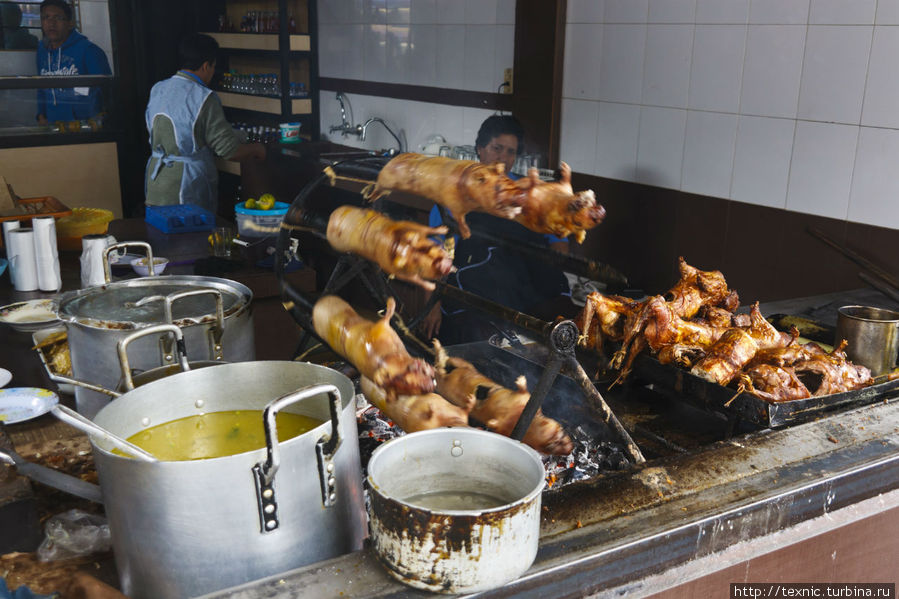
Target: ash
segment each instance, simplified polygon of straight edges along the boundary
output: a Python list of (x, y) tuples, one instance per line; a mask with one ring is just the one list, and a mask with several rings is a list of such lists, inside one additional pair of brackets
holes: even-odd
[[(580, 426), (568, 431), (574, 445), (573, 452), (564, 456), (541, 455), (546, 472), (547, 488), (557, 489), (565, 485), (584, 479), (593, 477), (606, 472), (622, 470), (630, 467), (622, 445), (607, 441), (595, 439)], [(404, 435), (404, 431), (375, 407), (363, 402), (357, 411), (357, 420), (362, 468), (366, 472), (368, 462), (372, 454), (382, 443)]]

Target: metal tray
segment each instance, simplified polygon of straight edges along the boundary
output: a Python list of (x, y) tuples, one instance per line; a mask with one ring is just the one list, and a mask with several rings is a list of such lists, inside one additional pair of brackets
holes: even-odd
[(832, 410), (866, 405), (896, 394), (899, 387), (899, 379), (855, 390), (830, 395), (783, 402), (768, 402), (749, 393), (741, 393), (728, 405), (724, 405), (734, 397), (736, 390), (707, 381), (673, 365), (661, 364), (656, 358), (642, 353), (635, 361), (631, 375), (632, 379), (656, 385), (662, 390), (674, 391), (672, 396), (703, 409), (741, 418), (763, 427), (774, 428), (796, 424), (817, 418)]

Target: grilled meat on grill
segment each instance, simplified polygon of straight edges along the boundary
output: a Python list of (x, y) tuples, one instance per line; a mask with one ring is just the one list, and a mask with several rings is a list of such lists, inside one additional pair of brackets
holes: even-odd
[[(471, 405), (470, 416), (494, 432), (509, 436), (514, 428), (530, 397), (524, 376), (517, 378), (515, 389), (508, 389), (481, 374), (472, 364), (460, 358), (446, 356), (438, 341), (434, 343), (437, 349), (437, 391), (456, 406)], [(566, 455), (572, 451), (573, 443), (559, 423), (538, 410), (522, 440), (526, 444), (544, 453), (554, 455)]]
[(395, 309), (395, 299), (389, 297), (385, 313), (380, 320), (373, 322), (357, 314), (351, 306), (337, 296), (324, 296), (315, 303), (312, 314), (314, 330), (334, 351), (345, 358), (363, 375), (385, 390), (389, 398), (399, 395), (416, 395), (433, 391), (435, 384), (433, 366), (420, 359), (411, 358), (402, 341), (389, 323)]
[(504, 165), (500, 163), (488, 165), (473, 161), (457, 160), (445, 157), (426, 156), (413, 153), (404, 153), (393, 158), (382, 168), (374, 185), (362, 193), (372, 202), (392, 191), (408, 192), (429, 199), (451, 211), (458, 224), (462, 239), (470, 237), (470, 230), (465, 220), (465, 215), (473, 211), (485, 212), (502, 218), (513, 219), (521, 212), (525, 192), (505, 175)]
[(564, 237), (573, 234), (578, 243), (582, 243), (586, 235), (586, 231), (598, 225), (605, 218), (605, 208), (596, 202), (592, 189), (574, 194), (571, 184), (571, 170), (569, 165), (561, 162), (561, 179), (556, 182), (545, 182), (540, 179), (538, 170), (534, 168), (530, 169), (527, 177), (518, 180), (516, 184), (524, 193), (521, 213), (516, 216), (515, 220), (532, 231)]
[(753, 358), (760, 349), (774, 349), (788, 346), (795, 337), (779, 332), (761, 315), (758, 302), (752, 305), (750, 313), (750, 326), (746, 328), (729, 328), (708, 351), (706, 357), (691, 369), (691, 373), (712, 382), (726, 386)]
[(453, 270), (452, 257), (429, 236), (445, 234), (449, 230), (445, 227), (432, 228), (410, 221), (395, 221), (375, 211), (348, 206), (341, 206), (332, 212), (327, 227), (327, 238), (332, 247), (337, 251), (354, 253), (374, 262), (387, 274), (418, 285), (428, 290), (434, 290), (435, 286), (430, 280), (441, 279)]
[(367, 378), (362, 376), (360, 383), (362, 392), (369, 401), (407, 433), (443, 427), (461, 427), (468, 426), (467, 412), (453, 405), (436, 393), (429, 393), (421, 395), (400, 395), (393, 398), (389, 398), (386, 391)]
[(800, 333), (793, 327), (789, 333), (777, 331), (762, 315), (756, 302), (748, 314), (733, 314), (739, 303), (737, 292), (729, 289), (720, 271), (700, 271), (679, 258), (680, 281), (664, 296), (653, 296), (641, 302), (593, 293), (587, 296), (584, 309), (576, 321), (582, 332), (580, 344), (602, 353), (603, 338), (623, 342), (611, 361), (612, 367), (620, 370), (619, 381), (627, 376), (637, 355), (648, 347), (661, 363), (672, 363), (690, 370), (693, 375), (725, 386), (738, 380), (740, 392), (748, 391), (767, 401), (784, 401), (831, 394), (860, 388), (871, 383), (870, 371), (847, 361), (841, 345), (828, 354), (815, 344), (798, 345), (795, 341)]

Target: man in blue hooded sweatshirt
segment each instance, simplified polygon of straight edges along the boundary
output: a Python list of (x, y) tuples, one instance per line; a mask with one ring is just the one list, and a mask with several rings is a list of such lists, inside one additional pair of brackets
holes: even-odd
[[(45, 76), (110, 75), (111, 71), (105, 52), (74, 28), (73, 9), (65, 0), (43, 0), (40, 11), (43, 36), (37, 51), (37, 67), (39, 75)], [(75, 87), (71, 88), (48, 88), (38, 90), (38, 123), (45, 124), (50, 122), (80, 120), (95, 117), (102, 109), (100, 88)]]

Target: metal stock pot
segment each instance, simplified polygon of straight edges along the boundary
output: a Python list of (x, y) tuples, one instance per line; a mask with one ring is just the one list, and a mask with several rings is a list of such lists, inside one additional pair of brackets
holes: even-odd
[[(211, 277), (177, 275), (127, 280), (65, 293), (59, 299), (58, 316), (66, 325), (74, 379), (105, 389), (116, 389), (120, 381), (119, 361), (116, 348), (118, 343), (137, 330), (159, 324), (174, 324), (182, 329), (187, 352), (191, 359), (236, 362), (253, 360), (255, 356), (254, 337), (251, 307), (252, 293), (246, 286), (230, 280)], [(129, 351), (130, 365), (137, 370), (148, 370), (177, 363), (177, 356), (171, 336), (159, 335), (136, 340)], [(75, 390), (77, 411), (90, 419), (111, 400), (108, 394), (79, 386)]]
[[(264, 410), (268, 448), (213, 459), (147, 462), (115, 455), (100, 437), (90, 437), (110, 527), (116, 562), (123, 591), (135, 599), (197, 596), (360, 549), (366, 530), (352, 381), (330, 368), (305, 363), (268, 361), (228, 364), (176, 374), (136, 388), (102, 408), (93, 423), (125, 439), (143, 429), (196, 414), (233, 410)], [(281, 409), (323, 420), (323, 424), (306, 433), (279, 443), (274, 427), (275, 414)]]

